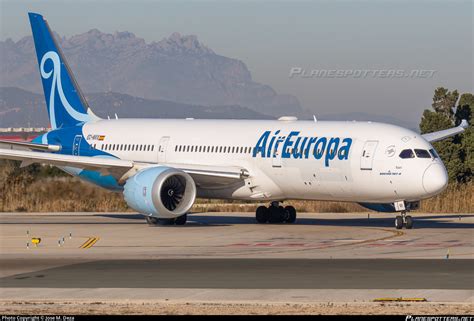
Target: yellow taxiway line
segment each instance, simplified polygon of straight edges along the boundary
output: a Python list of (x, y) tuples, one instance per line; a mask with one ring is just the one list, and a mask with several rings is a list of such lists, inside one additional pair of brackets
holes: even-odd
[(399, 297), (401, 298), (377, 298), (372, 301), (376, 302), (425, 302), (428, 300), (425, 298), (405, 298)]
[(84, 249), (91, 248), (99, 239), (99, 237), (90, 237), (87, 241), (80, 246), (80, 248)]

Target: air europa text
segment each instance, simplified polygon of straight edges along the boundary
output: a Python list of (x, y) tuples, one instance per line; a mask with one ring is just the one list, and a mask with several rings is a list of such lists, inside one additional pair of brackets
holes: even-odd
[(329, 167), (329, 162), (335, 159), (343, 160), (347, 160), (352, 142), (352, 138), (326, 137), (305, 137), (299, 136), (300, 131), (292, 131), (286, 136), (281, 134), (279, 129), (273, 135), (271, 131), (265, 131), (258, 140), (253, 151), (253, 158), (258, 156), (265, 158), (277, 157), (281, 150), (281, 158), (308, 159), (311, 155), (316, 159), (324, 159), (325, 166)]

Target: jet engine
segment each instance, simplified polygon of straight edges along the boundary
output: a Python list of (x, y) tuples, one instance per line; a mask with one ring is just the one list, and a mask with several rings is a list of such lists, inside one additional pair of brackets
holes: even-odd
[(126, 181), (123, 194), (126, 202), (128, 206), (141, 213), (147, 215), (151, 215), (158, 218), (175, 218), (187, 213), (194, 203), (196, 195), (196, 187), (194, 181), (190, 175), (180, 170), (173, 168), (161, 166), (157, 166), (141, 170)]

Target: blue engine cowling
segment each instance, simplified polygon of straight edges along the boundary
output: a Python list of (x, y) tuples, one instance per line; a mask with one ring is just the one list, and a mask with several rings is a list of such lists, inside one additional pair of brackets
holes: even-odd
[(125, 200), (129, 207), (145, 215), (151, 215), (160, 218), (175, 218), (187, 213), (194, 203), (196, 195), (196, 187), (194, 181), (190, 175), (180, 170), (173, 168), (161, 166), (157, 166), (141, 170), (126, 181), (123, 192)]

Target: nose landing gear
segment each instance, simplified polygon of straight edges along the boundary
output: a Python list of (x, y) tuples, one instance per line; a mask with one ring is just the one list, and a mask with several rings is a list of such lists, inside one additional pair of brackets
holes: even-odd
[(279, 205), (279, 202), (273, 201), (269, 207), (261, 206), (257, 208), (256, 213), (256, 218), (257, 222), (262, 224), (265, 223), (294, 223), (296, 220), (296, 209), (292, 206), (288, 206), (284, 207)]
[(412, 229), (413, 227), (413, 220), (411, 216), (407, 215), (406, 216), (406, 211), (402, 211), (401, 214), (401, 215), (396, 216), (395, 221), (395, 225), (396, 229), (401, 229), (404, 227), (407, 229)]

